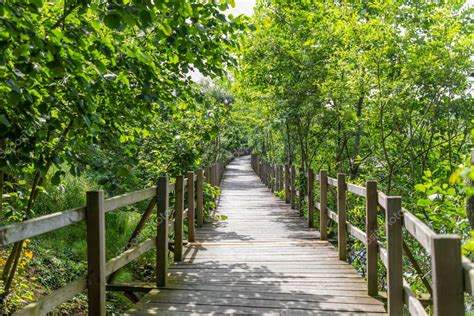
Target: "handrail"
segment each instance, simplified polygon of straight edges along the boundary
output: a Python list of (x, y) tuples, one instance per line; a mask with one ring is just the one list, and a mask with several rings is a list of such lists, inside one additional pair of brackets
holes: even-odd
[[(6, 226), (0, 227), (0, 245), (5, 246), (18, 241), (35, 237), (39, 235), (83, 221), (86, 217), (86, 207), (82, 206), (74, 209), (54, 213), (42, 216), (21, 222), (11, 224)], [(105, 208), (105, 212), (109, 212), (125, 206), (131, 205), (156, 196), (156, 186), (145, 189), (117, 196), (104, 200)]]
[[(17, 315), (46, 314), (55, 307), (87, 289), (89, 297), (89, 314), (105, 314), (105, 303), (106, 277), (113, 274), (121, 268), (153, 248), (157, 247), (157, 253), (162, 252), (163, 256), (157, 258), (157, 286), (166, 285), (168, 258), (168, 231), (174, 231), (175, 239), (174, 255), (175, 261), (180, 259), (182, 254), (183, 234), (183, 223), (187, 222), (190, 227), (188, 231), (188, 241), (194, 241), (194, 221), (196, 217), (198, 226), (203, 226), (203, 201), (204, 181), (213, 186), (220, 185), (224, 170), (230, 160), (219, 162), (198, 171), (196, 178), (193, 171), (188, 172), (186, 176), (177, 177), (179, 183), (169, 183), (167, 177), (161, 177), (157, 185), (140, 190), (104, 199), (102, 191), (87, 192), (87, 205), (69, 210), (63, 211), (0, 227), (0, 246), (5, 246), (68, 226), (79, 222), (86, 221), (88, 234), (88, 266), (89, 276), (82, 277), (30, 304), (15, 313)], [(126, 245), (122, 253), (105, 264), (105, 243), (104, 239), (105, 221), (105, 213), (149, 199), (152, 199), (148, 207), (133, 234), (138, 236), (149, 217), (156, 202), (159, 221), (157, 236), (149, 239), (137, 245)], [(170, 220), (168, 197), (171, 192), (175, 194), (174, 218)], [(234, 153), (234, 158), (250, 153), (246, 150)], [(88, 207), (91, 207), (89, 215), (95, 215), (88, 219)], [(183, 205), (187, 194), (187, 206)], [(192, 183), (188, 180), (192, 176)], [(159, 185), (166, 182), (165, 186)], [(101, 280), (98, 284), (97, 277)]]
[[(345, 182), (345, 174), (339, 174), (338, 179), (327, 176), (325, 170), (316, 175), (312, 170), (301, 171), (304, 176), (308, 177), (313, 176), (307, 182), (306, 192), (313, 192), (313, 181), (320, 181), (320, 195), (321, 201), (314, 201), (313, 195), (303, 198), (308, 204), (308, 214), (313, 214), (315, 207), (320, 213), (320, 225), (321, 239), (326, 239), (327, 223), (327, 218), (335, 222), (338, 227), (338, 244), (340, 259), (345, 256), (345, 249), (341, 250), (341, 245), (346, 245), (345, 235), (350, 234), (356, 239), (361, 241), (367, 248), (367, 267), (369, 295), (377, 295), (377, 262), (377, 253), (388, 272), (388, 311), (392, 314), (401, 314), (404, 304), (412, 315), (423, 315), (427, 314), (419, 298), (414, 294), (406, 280), (403, 279), (402, 255), (403, 249), (402, 233), (403, 229), (411, 235), (426, 251), (432, 257), (433, 298), (432, 302), (435, 315), (460, 315), (464, 314), (463, 295), (463, 290), (474, 296), (474, 263), (465, 257), (461, 258), (460, 239), (457, 235), (436, 234), (431, 228), (406, 209), (401, 207), (402, 197), (388, 196), (384, 193), (376, 190), (376, 183), (372, 181), (367, 183), (365, 187)], [(289, 165), (284, 165), (285, 173), (274, 172), (280, 167), (252, 154), (252, 167), (264, 184), (273, 189), (273, 182), (284, 184), (285, 200), (293, 206), (298, 190), (294, 184), (295, 168)], [(349, 192), (366, 199), (366, 217), (372, 221), (371, 226), (366, 227), (366, 231), (361, 230), (346, 220), (346, 208), (345, 195)], [(387, 230), (387, 248), (378, 240), (375, 231), (377, 211), (377, 206), (381, 207), (386, 213), (385, 217)], [(332, 186), (337, 188), (338, 195), (337, 212), (327, 208), (327, 186)], [(312, 219), (308, 218), (309, 226), (312, 227)]]

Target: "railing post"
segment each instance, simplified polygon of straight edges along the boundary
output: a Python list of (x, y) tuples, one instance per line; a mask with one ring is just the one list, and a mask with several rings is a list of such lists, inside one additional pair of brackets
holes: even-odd
[(346, 183), (345, 174), (339, 173), (337, 176), (337, 200), (338, 222), (338, 240), (339, 260), (347, 260), (347, 231), (346, 208)]
[(87, 244), (88, 272), (87, 277), (88, 299), (88, 309), (89, 315), (106, 315), (106, 286), (105, 263), (105, 220), (104, 197), (103, 191), (89, 191), (86, 195), (87, 202), (86, 207), (87, 229)]
[(218, 185), (220, 186), (222, 181), (226, 165), (224, 162), (219, 162), (219, 166), (218, 181)]
[(276, 191), (279, 192), (281, 191), (281, 165), (276, 165)]
[(295, 186), (296, 170), (294, 165), (292, 165), (291, 168), (291, 189), (290, 194), (291, 196), (290, 201), (291, 209), (295, 209), (296, 207), (296, 190)]
[(278, 191), (277, 190), (277, 166), (276, 164), (272, 164), (272, 192)]
[(378, 274), (377, 270), (378, 266), (378, 249), (376, 232), (377, 228), (377, 212), (378, 202), (377, 181), (367, 181), (366, 186), (366, 228), (367, 244), (366, 248), (367, 256), (366, 266), (367, 270), (368, 295), (373, 296), (378, 295)]
[(268, 163), (265, 159), (264, 164), (264, 183), (268, 188), (268, 174), (269, 172)]
[(268, 187), (271, 191), (272, 185), (272, 175), (273, 171), (272, 169), (272, 165), (269, 161), (268, 163), (268, 176), (267, 181), (268, 183)]
[(327, 172), (324, 170), (320, 170), (320, 239), (322, 240), (326, 240), (327, 238), (327, 220), (328, 222), (327, 203), (328, 185)]
[(271, 192), (272, 188), (272, 175), (273, 171), (272, 169), (272, 165), (269, 161), (268, 164), (268, 177), (267, 181), (268, 183), (268, 187), (270, 190)]
[(214, 186), (214, 169), (212, 164), (209, 168), (208, 166), (209, 172), (209, 176), (208, 174), (207, 180), (206, 182), (210, 184), (212, 186)]
[(286, 203), (290, 203), (291, 196), (290, 191), (290, 182), (291, 184), (290, 177), (290, 172), (289, 165), (287, 164), (285, 164), (285, 201)]
[(177, 176), (175, 184), (175, 207), (174, 230), (175, 237), (174, 240), (174, 261), (178, 262), (182, 260), (183, 235), (183, 228), (184, 196), (184, 176)]
[(389, 315), (402, 315), (404, 302), (403, 299), (403, 275), (402, 254), (403, 250), (402, 245), (402, 224), (401, 201), (401, 197), (387, 197), (386, 220), (387, 242), (387, 254), (388, 264), (387, 273), (388, 283), (388, 311)]
[(218, 186), (219, 184), (219, 166), (218, 168), (219, 163), (215, 163), (213, 167), (214, 171), (213, 173), (214, 175), (214, 186)]
[(273, 173), (274, 177), (273, 186), (273, 191), (278, 191), (278, 186), (279, 186), (278, 182), (279, 182), (278, 178), (279, 174), (278, 164), (274, 164), (273, 167), (274, 172)]
[[(297, 207), (299, 211), (299, 215), (302, 217), (304, 216), (304, 212), (303, 208), (304, 202), (304, 194), (303, 188), (301, 188), (296, 192), (298, 192), (298, 196)], [(300, 177), (306, 177), (305, 172), (303, 168), (300, 168), (299, 171)], [(305, 184), (307, 185), (307, 180)]]
[(437, 235), (432, 238), (431, 243), (432, 267), (433, 295), (434, 315), (439, 316), (451, 315), (455, 316), (460, 315), (464, 315), (463, 271), (461, 257), (461, 241), (459, 237), (455, 235)]
[(266, 162), (263, 158), (262, 161), (262, 183), (266, 185), (266, 175), (267, 173)]
[(210, 183), (211, 176), (210, 178), (211, 171), (211, 168), (208, 166), (206, 166), (205, 169), (205, 181), (208, 183)]
[(204, 170), (200, 169), (197, 174), (197, 190), (196, 188), (197, 194), (197, 223), (198, 227), (202, 227), (203, 225), (203, 188), (204, 174)]
[(187, 183), (188, 217), (188, 241), (190, 242), (194, 242), (195, 240), (195, 192), (194, 179), (195, 181), (194, 172), (192, 171), (188, 171), (187, 174)]
[(279, 191), (282, 192), (280, 191), (284, 190), (285, 186), (285, 179), (284, 166), (282, 165), (279, 166), (280, 172), (280, 186)]
[(168, 261), (168, 224), (169, 192), (169, 188), (168, 177), (160, 177), (158, 181), (157, 194), (157, 221), (158, 227), (157, 227), (156, 272), (156, 286), (163, 287), (167, 285)]
[(307, 185), (308, 191), (307, 189), (308, 201), (308, 225), (310, 228), (314, 228), (314, 173), (313, 169), (310, 168), (308, 171)]

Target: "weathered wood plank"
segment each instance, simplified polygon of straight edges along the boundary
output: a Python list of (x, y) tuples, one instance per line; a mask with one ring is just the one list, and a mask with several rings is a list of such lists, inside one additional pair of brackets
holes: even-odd
[(417, 316), (426, 316), (428, 315), (426, 311), (421, 303), (418, 299), (415, 294), (411, 289), (409, 285), (405, 280), (403, 284), (404, 296), (404, 302), (406, 305), (410, 314), (410, 315)]
[[(59, 305), (69, 300), (78, 294), (85, 291), (87, 287), (87, 281), (85, 277), (81, 277), (69, 284), (45, 296), (36, 302), (30, 304), (14, 314), (15, 315), (45, 315)], [(145, 241), (136, 246), (129, 249), (123, 253), (107, 262), (105, 265), (105, 275), (107, 276), (120, 269), (146, 252), (155, 247), (155, 238), (152, 238)]]
[(367, 272), (368, 294), (375, 297), (378, 293), (378, 272), (377, 251), (378, 249), (376, 232), (377, 228), (377, 209), (378, 205), (377, 196), (377, 182), (373, 181), (367, 181), (366, 186), (366, 249), (367, 255), (366, 266)]
[(188, 171), (187, 176), (188, 181), (187, 190), (187, 197), (188, 211), (187, 215), (188, 229), (188, 241), (190, 242), (194, 242), (195, 240), (195, 187), (194, 183), (195, 181), (195, 177), (194, 172), (190, 171)]
[(328, 183), (327, 180), (327, 172), (324, 170), (320, 170), (320, 202), (316, 204), (320, 212), (320, 236), (321, 240), (327, 240), (327, 224), (329, 213), (327, 206)]
[(474, 285), (474, 263), (472, 263), (469, 259), (464, 256), (463, 255), (462, 260), (464, 279), (464, 290), (472, 296), (474, 295), (473, 293)]
[(169, 229), (168, 224), (169, 216), (168, 212), (169, 204), (169, 186), (167, 177), (160, 177), (158, 182), (157, 193), (157, 218), (156, 259), (156, 282), (157, 286), (166, 286), (168, 270), (168, 231)]
[[(366, 283), (348, 263), (339, 260), (338, 252), (329, 242), (319, 239), (319, 233), (307, 227), (309, 222), (299, 217), (284, 201), (278, 200), (255, 176), (248, 165), (248, 158), (241, 158), (233, 161), (225, 173), (221, 184), (222, 192), (216, 213), (228, 216), (226, 221), (212, 221), (196, 231), (196, 242), (184, 246), (183, 261), (170, 266), (167, 287), (147, 294), (132, 313), (147, 315), (166, 312), (190, 314), (195, 313), (246, 313), (261, 314), (266, 311), (282, 311), (276, 305), (281, 305), (288, 314), (340, 314), (369, 313), (385, 314), (383, 303), (368, 295)], [(272, 171), (269, 163), (262, 161), (262, 181), (269, 183), (268, 176)], [(331, 211), (330, 215), (338, 220), (337, 214)], [(314, 203), (318, 208), (322, 208), (321, 204)], [(256, 170), (259, 163), (255, 161)]]
[(127, 250), (123, 253), (107, 262), (105, 266), (105, 275), (109, 275), (125, 266), (145, 253), (150, 250), (154, 248), (157, 242), (156, 237), (154, 237), (144, 241), (137, 245)]
[(308, 194), (307, 192), (308, 198), (308, 225), (310, 228), (314, 228), (314, 207), (315, 209), (314, 202), (314, 173), (312, 169), (309, 169), (308, 174), (307, 182)]
[(336, 187), (337, 187), (338, 184), (337, 179), (330, 177), (328, 177), (327, 180), (328, 185), (330, 185)]
[(327, 211), (328, 217), (336, 223), (338, 223), (338, 217), (337, 213), (333, 211), (328, 208), (327, 207)]
[(433, 287), (433, 303), (435, 315), (464, 315), (463, 270), (461, 259), (461, 241), (459, 236), (455, 235), (437, 235), (432, 238), (431, 244)]
[(85, 277), (82, 277), (57, 290), (35, 302), (29, 304), (22, 309), (14, 313), (13, 315), (23, 316), (38, 315), (44, 315), (53, 310), (57, 306), (71, 299), (78, 294), (86, 290), (87, 286), (87, 281)]
[(402, 241), (402, 222), (401, 199), (400, 197), (387, 197), (386, 206), (386, 221), (387, 243), (387, 261), (388, 265), (387, 270), (388, 278), (388, 311), (390, 315), (403, 315), (403, 296), (403, 278)]
[(182, 250), (183, 240), (183, 223), (184, 216), (183, 218), (184, 206), (184, 176), (177, 176), (175, 186), (175, 210), (174, 217), (175, 215), (174, 224), (174, 261), (182, 261), (182, 256), (183, 248)]
[(156, 289), (156, 285), (152, 284), (146, 284), (126, 283), (116, 283), (112, 284), (108, 284), (106, 287), (107, 291), (129, 292), (142, 292), (147, 293), (151, 291), (152, 290)]
[(155, 197), (156, 193), (156, 186), (152, 186), (154, 187), (147, 188), (139, 191), (128, 193), (110, 198), (106, 199), (104, 203), (105, 212), (109, 212), (125, 206), (131, 205), (141, 201)]
[(339, 173), (337, 176), (337, 198), (338, 232), (338, 243), (339, 259), (344, 261), (347, 260), (347, 236), (346, 213), (346, 183), (345, 174)]
[(363, 242), (366, 246), (367, 242), (367, 236), (365, 232), (364, 232), (360, 229), (347, 222), (346, 224), (347, 230), (350, 234), (360, 241)]
[(85, 206), (65, 211), (54, 213), (21, 222), (1, 227), (0, 228), (0, 245), (5, 246), (22, 240), (27, 239), (73, 224), (78, 223), (85, 220)]
[(197, 203), (197, 226), (202, 228), (203, 224), (203, 195), (204, 169), (199, 169), (197, 175), (197, 183), (196, 187)]
[(431, 240), (437, 235), (430, 228), (414, 215), (405, 209), (402, 209), (403, 213), (403, 219), (404, 219), (403, 223), (406, 230), (423, 246), (428, 253), (431, 253)]
[(87, 196), (86, 216), (87, 218), (87, 253), (88, 269), (87, 278), (88, 300), (88, 313), (91, 315), (106, 315), (106, 296), (105, 251), (105, 214), (104, 191), (88, 191)]
[(367, 191), (365, 187), (359, 186), (349, 183), (347, 183), (347, 191), (348, 191), (362, 197), (366, 197), (367, 195)]

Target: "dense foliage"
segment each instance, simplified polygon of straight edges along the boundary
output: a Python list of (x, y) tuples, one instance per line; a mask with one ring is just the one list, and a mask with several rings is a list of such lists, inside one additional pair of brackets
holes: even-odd
[[(235, 1), (65, 0), (48, 2), (41, 0), (0, 1), (0, 226), (83, 205), (85, 191), (100, 188), (111, 196), (152, 185), (160, 174), (175, 176), (227, 158), (233, 150), (250, 145), (254, 152), (273, 162), (297, 164), (300, 169), (326, 169), (332, 177), (338, 172), (348, 173), (350, 182), (362, 184), (368, 179), (377, 179), (380, 190), (393, 195), (402, 195), (404, 205), (438, 232), (462, 234), (465, 254), (473, 254), (474, 241), (469, 241), (469, 231), (474, 225), (474, 198), (470, 199), (465, 213), (466, 196), (474, 191), (467, 181), (474, 176), (467, 157), (472, 140), (473, 89), (469, 78), (473, 68), (474, 33), (473, 12), (463, 1), (381, 1), (259, 0), (251, 27), (245, 17), (235, 17), (224, 12)], [(84, 274), (86, 250), (84, 225), (76, 225), (0, 250), (2, 313), (9, 313)], [(119, 254), (147, 205), (141, 204), (107, 215), (107, 258)], [(146, 255), (116, 276), (121, 281), (153, 278), (154, 255)], [(349, 220), (357, 226), (364, 227), (364, 200), (349, 197)], [(408, 238), (404, 240), (429, 277), (429, 259), (418, 244)], [(83, 313), (85, 296), (79, 296), (56, 310), (65, 313)], [(109, 295), (109, 312), (120, 312), (126, 304), (123, 296)], [(426, 292), (418, 270), (407, 276), (419, 292)], [(206, 208), (211, 208), (218, 189), (206, 186)], [(350, 255), (357, 267), (363, 267), (363, 245), (359, 245), (360, 251)], [(197, 84), (192, 79), (192, 74), (198, 72), (212, 79)], [(153, 235), (153, 225), (144, 229), (141, 239)], [(304, 175), (297, 181), (304, 188)]]
[[(380, 190), (393, 195), (402, 195), (404, 205), (438, 232), (458, 233), (468, 240), (470, 227), (466, 214), (464, 185), (457, 170), (460, 165), (469, 163), (466, 158), (472, 145), (471, 134), (474, 103), (469, 77), (473, 68), (472, 58), (474, 43), (472, 16), (473, 10), (464, 6), (464, 1), (431, 2), (423, 1), (338, 1), (274, 1), (261, 1), (254, 18), (255, 32), (245, 39), (237, 75), (236, 91), (241, 99), (242, 112), (248, 112), (254, 125), (249, 139), (255, 151), (274, 163), (293, 163), (303, 170), (313, 168), (316, 172), (325, 168), (332, 177), (339, 172), (347, 173), (350, 182), (362, 184), (367, 180), (377, 180)], [(365, 227), (363, 201), (349, 196), (349, 219), (359, 227)], [(425, 273), (429, 272), (429, 258), (425, 257), (420, 247), (407, 239), (408, 244), (425, 268)], [(354, 253), (353, 261), (363, 260), (364, 255)], [(464, 250), (469, 253), (471, 247), (469, 243)], [(298, 181), (302, 186), (306, 179), (302, 178)]]
[[(226, 96), (225, 89), (213, 84), (199, 85), (190, 80), (193, 72), (216, 78), (235, 65), (235, 52), (240, 34), (246, 29), (244, 18), (225, 15), (225, 11), (234, 1), (211, 2), (195, 0), (187, 1), (91, 1), (77, 0), (48, 2), (40, 0), (18, 1), (0, 1), (0, 102), (0, 225), (83, 205), (85, 191), (100, 187), (110, 196), (141, 188), (154, 183), (160, 174), (175, 176), (221, 159), (241, 145), (231, 137), (233, 125), (226, 119), (234, 101)], [(25, 242), (1, 251), (2, 278), (0, 282), (3, 312), (7, 312), (32, 300), (35, 293), (60, 287), (84, 271), (84, 251), (83, 226), (29, 243)], [(125, 216), (110, 220), (112, 240), (119, 242), (109, 248), (116, 256), (118, 247), (123, 247), (144, 205)], [(10, 267), (18, 257), (18, 270)], [(62, 237), (65, 243), (52, 242)], [(214, 190), (208, 187), (208, 194), (215, 194)], [(42, 257), (39, 253), (51, 249)], [(34, 272), (43, 269), (38, 277)], [(31, 254), (31, 247), (38, 256)]]

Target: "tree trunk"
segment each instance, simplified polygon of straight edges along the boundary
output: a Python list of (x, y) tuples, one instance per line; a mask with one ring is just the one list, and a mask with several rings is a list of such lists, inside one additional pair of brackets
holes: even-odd
[(359, 98), (357, 105), (357, 119), (358, 117), (357, 130), (355, 136), (354, 148), (353, 155), (351, 163), (351, 176), (355, 177), (358, 173), (359, 167), (358, 158), (360, 150), (360, 144), (362, 131), (363, 127), (363, 123), (361, 121), (362, 111), (364, 99), (364, 95), (362, 94)]

